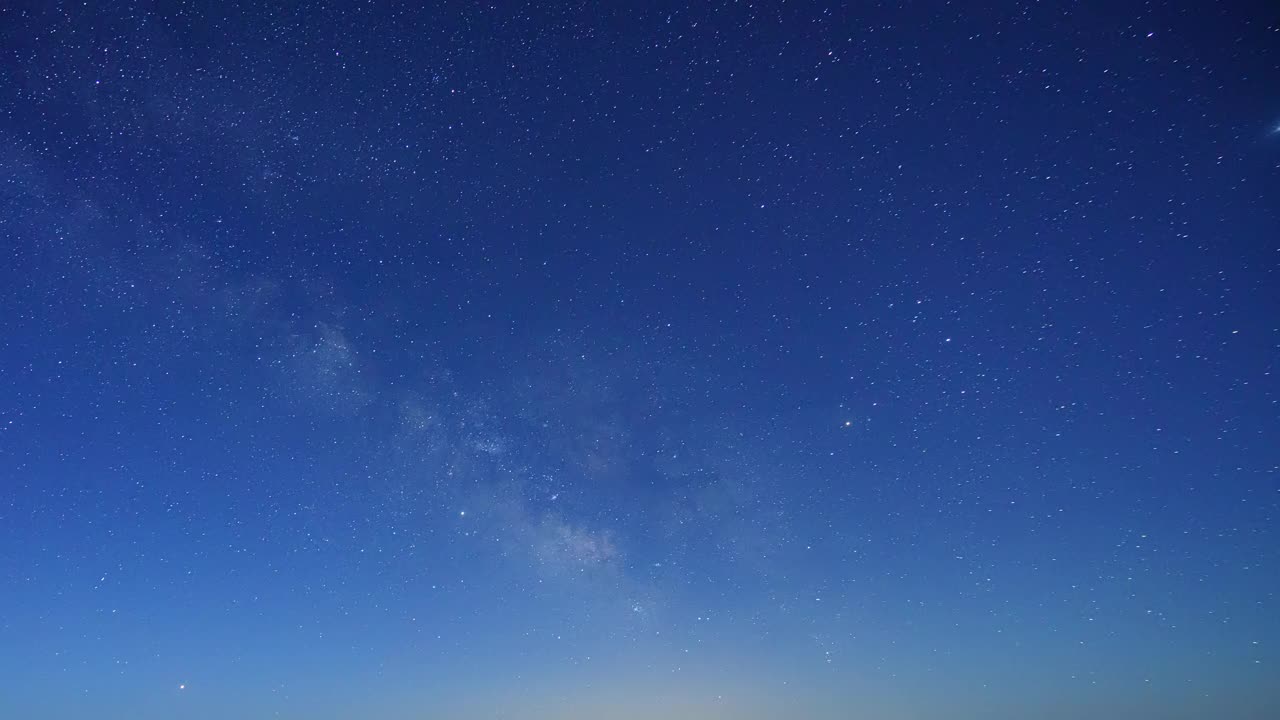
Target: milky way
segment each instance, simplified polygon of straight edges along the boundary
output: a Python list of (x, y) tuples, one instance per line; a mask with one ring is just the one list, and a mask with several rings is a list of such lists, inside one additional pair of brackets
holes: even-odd
[(1280, 21), (1274, 10), (1237, 4), (1186, 9), (1106, 3), (841, 7), (804, 3), (623, 4), (205, 3), (20, 3), (0, 9), (0, 249), (0, 716), (16, 718), (459, 718), (1243, 718), (1280, 718), (1278, 328)]

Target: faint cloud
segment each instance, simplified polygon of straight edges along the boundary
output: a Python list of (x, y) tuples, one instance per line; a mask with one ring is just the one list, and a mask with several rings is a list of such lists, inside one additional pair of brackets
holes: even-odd
[(313, 332), (292, 337), (286, 367), (293, 385), (310, 400), (336, 412), (352, 412), (367, 406), (372, 398), (358, 365), (356, 354), (341, 328), (318, 321)]
[(561, 518), (548, 515), (532, 530), (534, 555), (541, 566), (556, 570), (597, 567), (614, 563), (619, 557), (619, 550), (608, 532), (597, 532), (567, 523)]
[(497, 437), (492, 437), (475, 440), (471, 446), (476, 450), (491, 455), (500, 455), (505, 451), (506, 446), (503, 440)]

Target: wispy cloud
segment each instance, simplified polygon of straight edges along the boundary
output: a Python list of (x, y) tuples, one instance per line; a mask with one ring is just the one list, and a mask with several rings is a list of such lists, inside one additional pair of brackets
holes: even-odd
[(614, 565), (620, 558), (619, 550), (608, 531), (594, 531), (585, 527), (574, 525), (555, 515), (547, 515), (530, 528), (532, 555), (542, 567), (556, 572), (571, 571)]
[(289, 349), (284, 365), (289, 381), (304, 399), (336, 412), (348, 413), (362, 409), (370, 403), (373, 395), (361, 371), (356, 353), (341, 328), (318, 321), (312, 331), (293, 335), (288, 343)]

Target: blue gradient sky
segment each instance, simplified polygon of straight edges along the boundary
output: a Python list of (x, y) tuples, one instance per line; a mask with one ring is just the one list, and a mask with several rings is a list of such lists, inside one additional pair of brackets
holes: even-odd
[(1275, 7), (1105, 4), (866, 7), (810, 4), (483, 5), (178, 3), (7, 4), (0, 14), (0, 248), (0, 716), (19, 718), (1026, 718), (1278, 717), (1280, 417), (1278, 406), (1280, 75)]

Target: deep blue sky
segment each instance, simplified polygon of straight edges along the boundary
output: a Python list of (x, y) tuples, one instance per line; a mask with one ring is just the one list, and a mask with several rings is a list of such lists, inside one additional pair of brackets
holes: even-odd
[(572, 719), (1273, 718), (1280, 715), (1280, 10), (1265, 3), (904, 4), (717, 3), (483, 4), (343, 3), (14, 3), (0, 11), (0, 716), (18, 718)]

